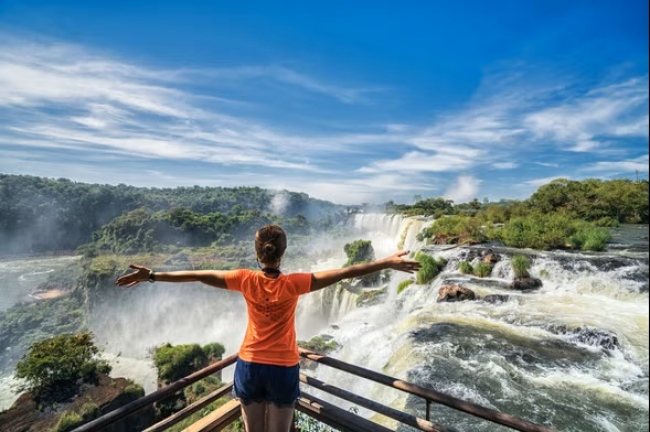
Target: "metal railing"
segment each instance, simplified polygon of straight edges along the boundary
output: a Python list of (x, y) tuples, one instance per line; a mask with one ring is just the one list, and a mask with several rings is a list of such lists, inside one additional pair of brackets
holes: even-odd
[[(423, 399), (426, 405), (425, 419), (421, 418), (382, 404), (300, 373), (300, 381), (304, 384), (373, 411), (404, 424), (426, 432), (453, 432), (453, 428), (434, 424), (430, 418), (430, 403), (437, 403), (471, 415), (486, 420), (523, 432), (555, 432), (552, 428), (537, 424), (430, 389), (304, 349), (300, 349), (300, 356), (307, 359), (404, 392)], [(73, 430), (73, 432), (96, 432), (114, 424), (206, 377), (234, 364), (238, 356), (233, 355), (220, 361), (92, 421)], [(296, 409), (343, 432), (386, 432), (390, 429), (342, 409), (332, 404), (303, 392), (296, 405)], [(229, 394), (232, 388), (231, 382), (216, 390), (178, 412), (147, 428), (143, 432), (160, 432), (179, 422), (209, 404)], [(212, 421), (216, 431), (226, 426), (239, 417), (231, 407), (222, 414), (215, 412)]]
[(370, 380), (424, 399), (426, 406), (425, 419), (409, 415), (354, 394), (309, 377), (300, 380), (333, 395), (347, 400), (423, 431), (449, 431), (453, 429), (436, 425), (430, 422), (430, 406), (432, 402), (440, 404), (485, 420), (490, 421), (523, 432), (556, 432), (552, 428), (527, 421), (508, 414), (491, 409), (453, 397), (449, 395), (354, 365), (304, 349), (300, 349), (300, 355), (312, 361), (350, 373), (356, 376)]

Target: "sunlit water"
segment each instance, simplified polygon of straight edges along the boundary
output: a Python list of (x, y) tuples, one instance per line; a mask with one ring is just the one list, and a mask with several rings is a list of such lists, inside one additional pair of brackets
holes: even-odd
[[(566, 431), (639, 431), (648, 429), (648, 268), (647, 227), (625, 227), (616, 232), (614, 245), (609, 252), (597, 254), (529, 251), (533, 261), (532, 274), (541, 278), (545, 286), (536, 292), (511, 292), (505, 286), (513, 277), (508, 260), (513, 250), (497, 249), (505, 257), (496, 265), (492, 277), (483, 281), (457, 272), (459, 255), (468, 253), (467, 249), (432, 249), (428, 252), (450, 260), (443, 274), (428, 286), (413, 285), (397, 296), (395, 286), (409, 275), (394, 273), (386, 296), (378, 306), (356, 307), (356, 295), (346, 291), (329, 302), (325, 291), (304, 296), (299, 303), (297, 326), (300, 340), (322, 333), (333, 336), (342, 347), (332, 355), (342, 360), (402, 378), (493, 408)], [(190, 284), (144, 284), (125, 292), (115, 292), (111, 300), (92, 312), (91, 327), (114, 366), (113, 376), (130, 376), (151, 391), (156, 384), (147, 349), (163, 343), (224, 343), (228, 354), (235, 353), (243, 337), (246, 323), (245, 304), (239, 294)], [(287, 269), (304, 271), (338, 267), (346, 260), (341, 246), (353, 238), (371, 239), (378, 257), (390, 254), (398, 248), (416, 250), (423, 247), (414, 237), (430, 220), (381, 215), (358, 215), (353, 224), (354, 235), (340, 241), (339, 254), (325, 257), (311, 269)], [(314, 373), (323, 380), (393, 406), (423, 415), (423, 402), (321, 365)], [(436, 303), (438, 288), (444, 283), (460, 283), (480, 295), (507, 294), (511, 299), (500, 303), (481, 302)], [(466, 431), (506, 430), (445, 409), (433, 408), (436, 423)], [(226, 370), (223, 377), (229, 379), (233, 370)]]

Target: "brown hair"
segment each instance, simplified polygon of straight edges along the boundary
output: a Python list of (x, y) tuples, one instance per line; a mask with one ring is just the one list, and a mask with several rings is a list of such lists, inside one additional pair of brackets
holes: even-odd
[(276, 263), (282, 258), (287, 246), (287, 239), (286, 234), (282, 228), (276, 225), (267, 225), (258, 230), (255, 237), (255, 247), (258, 259), (264, 263)]

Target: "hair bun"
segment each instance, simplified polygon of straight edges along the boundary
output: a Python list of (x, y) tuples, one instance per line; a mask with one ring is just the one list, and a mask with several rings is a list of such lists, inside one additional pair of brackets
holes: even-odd
[(274, 245), (270, 243), (266, 243), (264, 246), (264, 251), (268, 253), (273, 253), (275, 250), (276, 249)]

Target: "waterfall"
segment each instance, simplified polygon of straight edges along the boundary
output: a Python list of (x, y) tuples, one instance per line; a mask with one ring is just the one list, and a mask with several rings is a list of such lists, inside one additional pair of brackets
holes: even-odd
[[(383, 304), (355, 308), (342, 314), (325, 329), (342, 346), (331, 355), (348, 362), (422, 384), (464, 399), (541, 423), (551, 424), (562, 431), (609, 430), (634, 431), (647, 429), (649, 408), (648, 253), (622, 256), (617, 251), (590, 254), (582, 253), (525, 251), (492, 247), (501, 257), (490, 277), (482, 279), (458, 272), (458, 261), (485, 249), (475, 247), (446, 250), (426, 247), (426, 252), (449, 259), (449, 264), (438, 278), (426, 286), (412, 285), (399, 295), (395, 294), (397, 284), (408, 276), (395, 273)], [(423, 413), (423, 403), (386, 388), (320, 365), (313, 373), (320, 379), (396, 407)], [(390, 238), (393, 245), (404, 221), (395, 216), (359, 215), (355, 221), (356, 230), (373, 233), (372, 241)], [(543, 280), (543, 288), (530, 292), (511, 291), (507, 287), (513, 276), (510, 260), (514, 254), (528, 254), (532, 264), (530, 274)], [(446, 283), (457, 283), (474, 290), (478, 296), (498, 294), (507, 300), (494, 303), (483, 301), (436, 303), (438, 289)], [(444, 409), (433, 408), (438, 423), (461, 430), (495, 431), (499, 428)], [(337, 400), (337, 405), (346, 408), (350, 406)]]
[[(351, 234), (342, 240), (339, 249), (339, 255), (322, 261), (313, 266), (311, 271), (316, 271), (341, 267), (347, 259), (343, 250), (344, 245), (357, 239), (371, 240), (377, 258), (388, 256), (399, 250), (405, 250), (418, 251), (425, 243), (417, 240), (417, 235), (431, 223), (432, 219), (421, 217), (407, 217), (397, 214), (388, 214), (370, 213), (355, 215), (350, 223)], [(308, 339), (315, 335), (324, 328), (342, 319), (357, 307), (356, 303), (358, 296), (346, 290), (337, 291), (336, 287), (330, 287), (300, 300), (298, 312), (298, 337), (302, 339)]]

